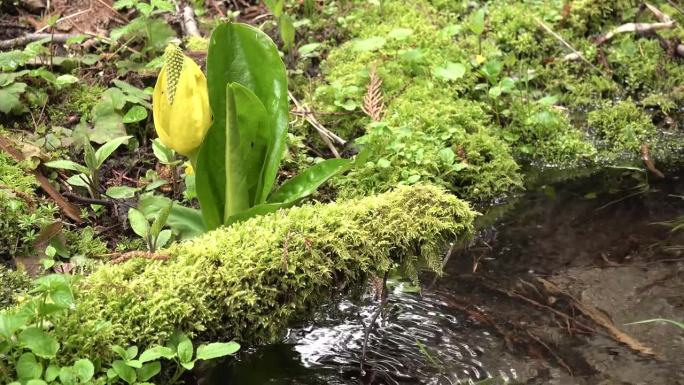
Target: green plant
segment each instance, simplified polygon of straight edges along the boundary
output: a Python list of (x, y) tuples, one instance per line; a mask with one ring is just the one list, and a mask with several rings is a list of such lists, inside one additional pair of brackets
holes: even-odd
[(146, 121), (148, 115), (147, 110), (152, 108), (150, 102), (151, 90), (142, 90), (127, 83), (119, 80), (113, 80), (115, 86), (107, 89), (103, 92), (98, 103), (92, 109), (91, 113), (92, 125), (92, 129), (84, 130), (80, 143), (85, 143), (87, 138), (96, 143), (101, 144), (126, 134), (126, 124), (132, 124)]
[(206, 229), (212, 229), (254, 216), (264, 214), (293, 204), (312, 193), (329, 178), (350, 168), (353, 163), (347, 159), (334, 159), (322, 161), (281, 185), (277, 190), (272, 191), (285, 148), (289, 110), (287, 91), (287, 77), (284, 65), (273, 42), (263, 32), (248, 25), (235, 23), (220, 25), (213, 31), (207, 61), (209, 97), (214, 119), (200, 148), (195, 167), (197, 192)]
[(17, 163), (5, 153), (0, 150), (0, 214), (0, 260), (6, 261), (29, 254), (33, 249), (33, 244), (41, 229), (54, 222), (54, 217), (57, 212), (56, 206), (51, 203), (42, 202), (35, 194), (35, 189), (37, 185), (35, 178), (23, 170), (30, 166), (25, 163)]
[(121, 145), (127, 142), (132, 136), (123, 136), (108, 141), (95, 151), (88, 139), (84, 144), (84, 150), (85, 166), (70, 160), (58, 160), (45, 163), (45, 166), (55, 168), (74, 171), (79, 173), (69, 178), (67, 182), (74, 186), (86, 187), (92, 198), (99, 198), (101, 194), (100, 185), (99, 172), (100, 168), (109, 156)]
[(294, 46), (295, 40), (295, 27), (291, 18), (288, 14), (284, 12), (285, 0), (264, 0), (264, 3), (277, 20), (280, 37), (283, 43), (283, 51), (288, 52)]
[(125, 384), (152, 385), (148, 381), (161, 372), (160, 358), (173, 361), (177, 366), (174, 376), (165, 383), (172, 384), (176, 383), (184, 371), (193, 368), (197, 360), (208, 360), (236, 353), (240, 347), (236, 342), (201, 344), (193, 354), (192, 342), (185, 334), (178, 332), (173, 335), (167, 347), (153, 346), (138, 355), (138, 349), (135, 345), (126, 349), (114, 344), (111, 349), (119, 358), (110, 362), (99, 358), (94, 362), (87, 358), (76, 359), (72, 365), (63, 365), (64, 359), (60, 353), (61, 345), (50, 326), (76, 305), (69, 276), (53, 274), (42, 277), (34, 281), (34, 288), (30, 292), (30, 297), (18, 308), (0, 312), (0, 379), (12, 385), (74, 385), (83, 384), (96, 385)]
[(121, 60), (116, 63), (121, 72), (144, 70), (150, 70), (158, 67), (160, 60), (154, 60), (146, 64), (142, 64), (162, 51), (171, 39), (175, 38), (176, 33), (160, 15), (171, 12), (175, 12), (175, 6), (171, 0), (153, 0), (149, 1), (135, 0), (118, 0), (112, 5), (116, 9), (134, 9), (138, 12), (138, 16), (119, 28), (113, 29), (110, 33), (110, 38), (115, 41), (121, 42), (126, 46), (134, 42), (139, 42), (143, 45), (142, 49), (131, 54), (128, 60)]
[(128, 215), (129, 223), (136, 234), (143, 238), (150, 252), (155, 252), (157, 249), (165, 246), (171, 238), (172, 232), (170, 229), (162, 230), (167, 221), (173, 205), (173, 201), (169, 201), (169, 203), (161, 208), (154, 217), (151, 224), (143, 213), (137, 209), (133, 208), (129, 208)]

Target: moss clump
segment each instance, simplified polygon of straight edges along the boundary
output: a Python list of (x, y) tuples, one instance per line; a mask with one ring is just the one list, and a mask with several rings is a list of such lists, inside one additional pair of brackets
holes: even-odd
[(603, 108), (592, 111), (588, 116), (588, 124), (594, 131), (600, 147), (609, 153), (620, 155), (624, 153), (632, 154), (632, 157), (639, 152), (640, 147), (644, 144), (650, 143), (656, 139), (656, 129), (650, 117), (631, 100), (625, 100), (612, 105), (608, 105)]
[(3, 265), (0, 264), (0, 310), (7, 308), (16, 304), (16, 297), (27, 292), (31, 286), (31, 279), (27, 274), (9, 269)]
[(52, 222), (56, 209), (54, 205), (40, 202), (34, 192), (36, 185), (35, 179), (29, 175), (5, 153), (0, 152), (0, 260), (9, 260), (15, 257), (24, 255), (31, 251), (33, 241), (42, 227)]
[[(347, 27), (355, 38), (332, 50), (322, 68), (330, 84), (319, 88), (316, 96), (321, 108), (359, 109), (369, 78), (369, 69), (374, 66), (383, 81), (383, 89), (387, 102), (385, 118), (382, 123), (368, 126), (370, 120), (358, 114), (342, 123), (345, 133), (363, 133), (357, 142), (367, 145), (372, 161), (335, 182), (342, 196), (360, 196), (387, 191), (397, 185), (426, 181), (446, 187), (461, 197), (472, 200), (484, 200), (499, 196), (522, 185), (518, 168), (507, 145), (497, 138), (483, 103), (458, 98), (459, 94), (473, 87), (478, 74), (466, 68), (461, 80), (451, 81), (435, 75), (438, 69), (450, 63), (466, 62), (469, 58), (464, 50), (453, 44), (453, 29), (448, 27), (448, 20), (426, 1), (407, 3), (387, 0), (381, 7), (368, 4), (360, 5), (348, 18)], [(382, 42), (378, 48), (370, 48), (375, 42)]]
[(174, 245), (166, 251), (172, 258), (165, 262), (137, 259), (121, 265), (104, 267), (82, 281), (77, 290), (77, 308), (55, 324), (55, 335), (60, 336), (65, 357), (109, 357), (111, 344), (139, 346), (165, 342), (171, 333), (179, 328), (198, 338), (233, 339), (245, 344), (278, 339), (281, 330), (295, 317), (305, 314), (348, 283), (361, 280), (369, 274), (381, 274), (396, 263), (414, 267), (420, 261), (435, 270), (440, 270), (443, 242), (448, 239), (469, 237), (473, 230), (472, 224), (475, 214), (465, 203), (435, 187), (407, 187), (375, 197), (330, 204), (317, 204), (282, 211), (211, 232), (195, 240)]
[(98, 84), (86, 85), (79, 84), (65, 88), (60, 92), (55, 101), (48, 104), (47, 113), (52, 125), (68, 125), (71, 116), (75, 116), (84, 122), (89, 120), (92, 109), (98, 103), (105, 88)]

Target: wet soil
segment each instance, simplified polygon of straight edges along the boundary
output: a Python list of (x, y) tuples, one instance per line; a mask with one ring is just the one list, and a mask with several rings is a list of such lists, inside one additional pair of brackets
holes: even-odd
[(491, 226), (485, 227), (469, 247), (451, 256), (443, 277), (433, 280), (428, 276), (419, 294), (405, 283), (390, 280), (389, 301), (370, 331), (366, 356), (362, 361), (364, 335), (378, 306), (370, 294), (359, 299), (345, 298), (325, 306), (313, 321), (292, 326), (281, 343), (243, 350), (238, 358), (201, 371), (199, 384), (486, 384), (511, 383), (540, 384), (684, 384), (684, 332), (666, 324), (625, 325), (630, 322), (658, 317), (684, 321), (684, 236), (656, 223), (684, 214), (684, 178), (673, 175), (644, 189), (634, 182), (639, 179), (624, 170), (614, 170), (560, 184), (544, 184), (504, 207), (496, 207), (492, 212), (507, 212)]

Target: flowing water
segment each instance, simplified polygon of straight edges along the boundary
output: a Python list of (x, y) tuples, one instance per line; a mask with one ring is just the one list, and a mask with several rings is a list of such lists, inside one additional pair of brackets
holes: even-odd
[[(646, 185), (642, 175), (619, 169), (559, 184), (544, 183), (507, 206), (491, 226), (481, 222), (481, 235), (469, 248), (452, 256), (444, 277), (434, 280), (428, 275), (420, 293), (407, 283), (390, 279), (388, 302), (376, 318), (378, 304), (370, 293), (357, 297), (344, 297), (321, 308), (312, 321), (292, 326), (280, 343), (242, 350), (239, 357), (202, 370), (199, 383), (212, 385), (301, 384), (491, 384), (508, 383), (557, 384), (684, 384), (684, 332), (665, 326), (623, 326), (628, 321), (662, 316), (684, 321), (684, 266), (679, 245), (684, 245), (684, 238), (671, 235), (667, 228), (652, 224), (684, 214), (684, 183), (675, 175), (663, 183)], [(549, 312), (501, 294), (541, 276), (574, 293), (582, 301), (603, 310), (619, 328), (655, 348), (659, 356), (655, 359), (631, 351), (605, 333), (587, 335), (571, 331)], [(376, 320), (368, 335), (365, 361), (361, 362), (367, 325)], [(522, 334), (536, 336), (528, 342), (515, 336)], [(555, 302), (543, 306), (561, 309)]]

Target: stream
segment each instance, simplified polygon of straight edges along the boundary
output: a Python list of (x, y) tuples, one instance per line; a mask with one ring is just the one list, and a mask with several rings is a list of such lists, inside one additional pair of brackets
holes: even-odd
[[(544, 182), (504, 205), (496, 206), (480, 219), (480, 233), (469, 247), (452, 255), (441, 279), (425, 275), (421, 291), (406, 282), (389, 279), (389, 299), (369, 334), (365, 360), (361, 369), (364, 336), (378, 306), (371, 293), (342, 297), (322, 307), (311, 321), (293, 325), (279, 343), (242, 350), (237, 358), (199, 369), (199, 385), (303, 384), (307, 385), (392, 384), (684, 384), (684, 332), (666, 324), (625, 325), (630, 322), (660, 317), (684, 321), (684, 237), (659, 224), (684, 213), (684, 179), (673, 173), (665, 181), (648, 183), (642, 173), (626, 169), (613, 169), (559, 183)], [(598, 316), (655, 353), (651, 356), (628, 346), (618, 333), (595, 321)], [(547, 283), (561, 292), (550, 295), (538, 283)], [(586, 309), (597, 309), (593, 320)]]

